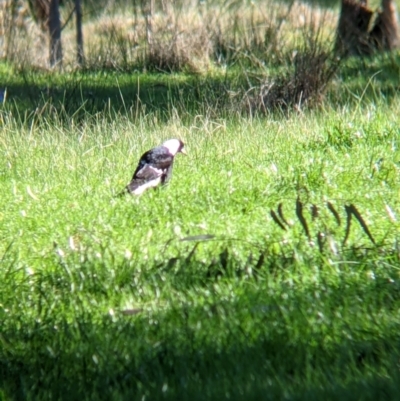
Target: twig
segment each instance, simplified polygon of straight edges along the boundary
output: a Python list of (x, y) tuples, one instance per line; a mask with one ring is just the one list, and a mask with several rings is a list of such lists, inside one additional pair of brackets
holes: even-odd
[(71, 19), (73, 14), (75, 11), (76, 7), (74, 6), (70, 13), (65, 22), (61, 28), (61, 31), (65, 28)]

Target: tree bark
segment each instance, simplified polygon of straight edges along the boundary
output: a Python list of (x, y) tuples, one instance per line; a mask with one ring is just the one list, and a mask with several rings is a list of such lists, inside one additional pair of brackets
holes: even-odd
[(60, 68), (62, 67), (62, 58), (63, 60), (61, 37), (61, 25), (59, 9), (59, 0), (50, 0), (49, 9), (49, 19), (48, 23), (50, 39), (50, 64), (51, 68), (56, 66)]
[(376, 48), (380, 50), (392, 50), (398, 47), (399, 44), (398, 27), (397, 11), (393, 0), (382, 0), (382, 11), (378, 15), (375, 25), (371, 32), (371, 38)]
[(81, 0), (75, 0), (76, 25), (76, 29), (77, 51), (77, 62), (79, 66), (83, 66), (84, 64), (84, 55), (83, 42), (82, 21)]
[(373, 14), (373, 11), (368, 8), (366, 1), (350, 0), (342, 0), (341, 5), (341, 11), (337, 30), (336, 47), (339, 52), (348, 55), (356, 55), (367, 54), (369, 51), (369, 36), (368, 31)]
[[(347, 55), (368, 55), (378, 50), (383, 51), (392, 50), (399, 46), (398, 25), (397, 15), (394, 0), (382, 0), (381, 11), (375, 12), (367, 6), (367, 0), (342, 0), (341, 11), (337, 30), (336, 45), (336, 49), (341, 53)], [(375, 15), (376, 17), (375, 22), (372, 24)]]

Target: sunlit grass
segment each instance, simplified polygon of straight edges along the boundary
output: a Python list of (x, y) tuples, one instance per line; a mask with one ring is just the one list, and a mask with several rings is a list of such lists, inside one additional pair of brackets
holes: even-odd
[[(398, 132), (395, 116), (386, 118), (387, 114), (378, 108), (364, 108), (349, 120), (346, 114), (317, 113), (306, 118), (294, 116), (286, 120), (270, 119), (214, 121), (198, 118), (189, 125), (174, 119), (164, 125), (149, 121), (138, 126), (123, 117), (113, 123), (100, 120), (82, 125), (50, 126), (19, 132), (6, 131), (2, 138), (3, 152), (2, 185), (3, 219), (8, 240), (32, 242), (30, 231), (34, 232), (38, 250), (45, 244), (40, 240), (62, 243), (79, 231), (97, 233), (105, 229), (110, 231), (103, 240), (108, 241), (115, 235), (121, 248), (141, 246), (143, 239), (162, 243), (177, 231), (185, 235), (207, 234), (260, 239), (272, 229), (280, 231), (268, 217), (268, 211), (282, 201), (289, 214), (294, 212), (294, 202), (298, 193), (306, 192), (307, 202), (319, 204), (331, 199), (341, 209), (347, 202), (359, 205), (371, 216), (381, 211), (376, 229), (380, 230), (387, 216), (384, 205), (389, 204), (395, 210), (398, 204)], [(129, 180), (140, 156), (144, 151), (171, 137), (181, 137), (190, 151), (190, 157), (178, 156), (171, 185), (160, 191), (153, 191), (138, 199), (128, 197), (121, 199), (115, 197)], [(23, 226), (24, 235), (16, 235)]]

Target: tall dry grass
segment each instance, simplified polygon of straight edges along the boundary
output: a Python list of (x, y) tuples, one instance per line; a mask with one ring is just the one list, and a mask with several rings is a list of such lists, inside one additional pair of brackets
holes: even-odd
[[(297, 2), (282, 4), (269, 1), (261, 4), (230, 1), (213, 4), (184, 0), (180, 3), (164, 1), (154, 3), (153, 7), (142, 6), (116, 6), (111, 2), (100, 12), (89, 7), (83, 9), (83, 34), (87, 68), (140, 69), (163, 71), (180, 71), (199, 72), (208, 70), (216, 64), (220, 65), (244, 62), (262, 66), (266, 63), (278, 64), (287, 59), (303, 40), (303, 32), (311, 23), (323, 27), (323, 35), (328, 35), (335, 30), (337, 16), (335, 12), (324, 10)], [(2, 53), (3, 58), (25, 67), (48, 68), (48, 37), (32, 19), (24, 1), (6, 0), (1, 3), (0, 16), (0, 30), (3, 38)], [(70, 19), (62, 33), (62, 42), (64, 50), (64, 64), (66, 69), (77, 68), (74, 19)], [(62, 9), (63, 21), (67, 20), (73, 6), (66, 3)]]
[[(184, 0), (180, 3), (174, 2), (146, 0), (140, 6), (123, 6), (108, 2), (101, 12), (87, 7), (83, 9), (84, 22), (83, 29), (85, 60), (84, 68), (91, 70), (182, 72), (199, 74), (212, 71), (219, 67), (233, 67), (240, 72), (240, 89), (225, 88), (224, 98), (230, 97), (230, 104), (247, 113), (266, 112), (272, 109), (298, 109), (320, 103), (328, 86), (339, 66), (340, 60), (334, 53), (333, 46), (337, 17), (335, 12), (297, 2), (283, 4), (270, 1), (263, 3), (239, 3), (231, 0), (218, 4), (200, 3)], [(24, 7), (25, 2), (6, 0), (0, 17), (5, 39), (3, 46), (3, 58), (12, 61), (19, 69), (48, 68), (48, 38)], [(73, 18), (69, 18), (73, 10), (71, 5), (65, 4), (62, 10), (63, 20), (70, 21), (63, 27), (62, 38), (64, 58), (63, 69), (69, 71), (81, 68), (76, 59), (76, 32)], [(12, 24), (17, 18), (19, 24)]]

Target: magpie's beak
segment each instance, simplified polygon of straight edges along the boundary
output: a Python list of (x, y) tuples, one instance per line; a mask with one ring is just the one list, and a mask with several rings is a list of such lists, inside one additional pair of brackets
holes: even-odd
[(181, 154), (187, 155), (187, 153), (185, 149), (186, 148), (182, 148), (180, 151), (180, 153), (183, 153)]

